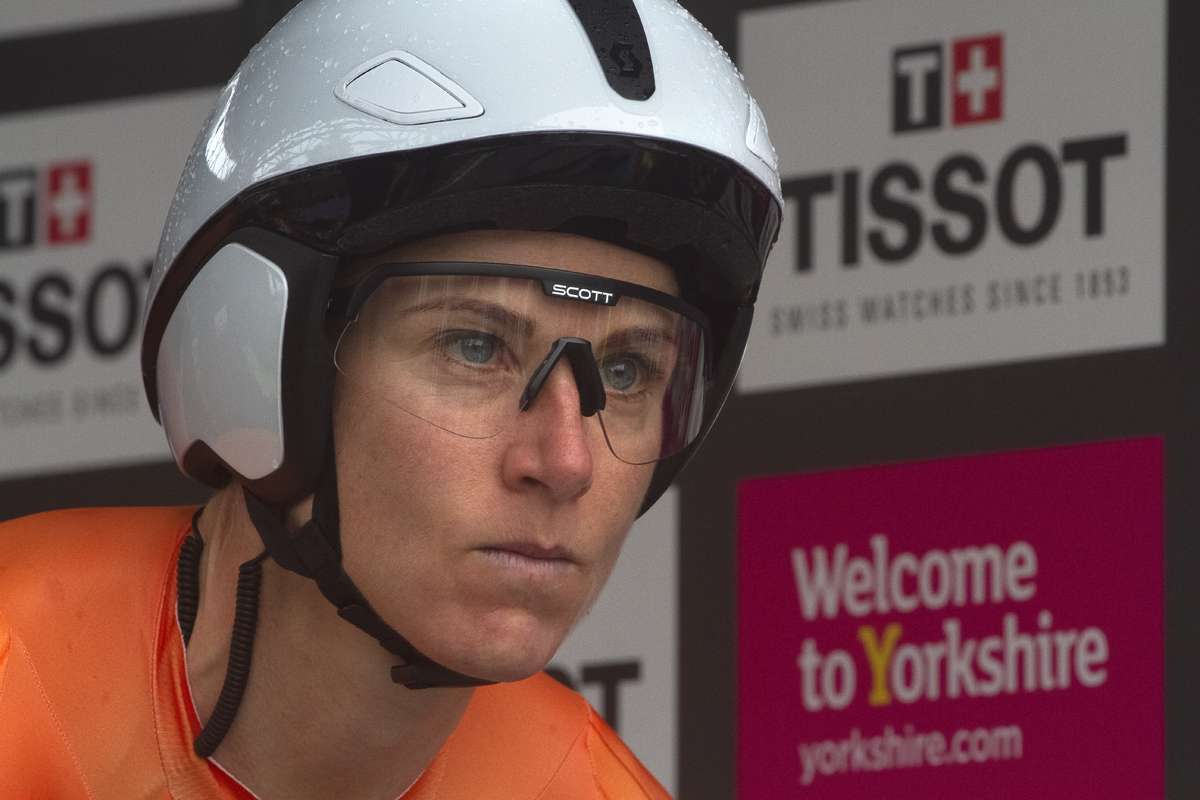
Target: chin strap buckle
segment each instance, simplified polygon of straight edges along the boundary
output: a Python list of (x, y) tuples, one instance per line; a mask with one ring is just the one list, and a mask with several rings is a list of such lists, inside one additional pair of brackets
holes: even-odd
[(416, 665), (394, 665), (391, 669), (391, 678), (394, 683), (403, 685), (410, 689), (415, 689), (434, 688), (435, 685), (421, 682), (420, 668)]

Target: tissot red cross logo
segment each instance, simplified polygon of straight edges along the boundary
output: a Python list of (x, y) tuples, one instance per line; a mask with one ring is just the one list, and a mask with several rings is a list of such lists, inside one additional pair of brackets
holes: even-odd
[(958, 126), (1000, 120), (1003, 114), (1003, 36), (997, 34), (954, 41), (951, 82), (951, 95), (953, 99), (953, 125)]
[(1002, 120), (1003, 113), (1004, 77), (1002, 33), (951, 40), (949, 59), (945, 59), (946, 45), (937, 41), (906, 45), (892, 50), (892, 133), (901, 134), (942, 129), (944, 117), (944, 98), (949, 98), (951, 124), (955, 127)]
[(92, 165), (88, 160), (50, 165), (47, 169), (45, 202), (46, 240), (48, 244), (73, 244), (88, 240), (91, 234), (93, 205), (92, 184)]

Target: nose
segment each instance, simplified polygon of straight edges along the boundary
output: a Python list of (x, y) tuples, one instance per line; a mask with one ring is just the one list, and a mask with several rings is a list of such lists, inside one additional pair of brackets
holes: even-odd
[(504, 457), (503, 468), (505, 483), (512, 489), (544, 491), (556, 501), (568, 501), (584, 495), (591, 488), (593, 477), (593, 446), (599, 423), (581, 415), (580, 397), (574, 373), (566, 359), (562, 359), (547, 374), (535, 398), (518, 416)]

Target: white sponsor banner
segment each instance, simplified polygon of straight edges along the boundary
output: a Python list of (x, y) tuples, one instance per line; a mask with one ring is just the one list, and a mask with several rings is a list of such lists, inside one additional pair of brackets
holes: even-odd
[(89, 0), (85, 3), (78, 0), (6, 0), (4, 11), (0, 16), (0, 38), (11, 38), (160, 17), (232, 8), (240, 5), (240, 0)]
[(678, 491), (672, 487), (633, 527), (611, 578), (595, 606), (561, 646), (547, 671), (570, 683), (588, 699), (592, 706), (611, 722), (628, 746), (672, 795), (676, 789), (677, 695), (677, 630)]
[(148, 272), (174, 189), (198, 128), (215, 101), (217, 90), (202, 90), (164, 96), (0, 117), (0, 477), (108, 466), (170, 457), (163, 434), (147, 407), (141, 382), (139, 358), (140, 325)]
[(843, 0), (747, 11), (740, 16), (740, 59), (749, 87), (762, 106), (780, 157), (787, 202), (779, 241), (770, 259), (739, 387), (745, 393), (883, 376), (1157, 345), (1164, 343), (1164, 248), (1165, 2), (1161, 0), (999, 0), (985, 4), (947, 0)]

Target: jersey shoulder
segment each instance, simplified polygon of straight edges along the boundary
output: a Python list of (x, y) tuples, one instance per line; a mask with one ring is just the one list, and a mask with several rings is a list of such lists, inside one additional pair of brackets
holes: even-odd
[(405, 800), (500, 797), (559, 800), (666, 800), (670, 797), (583, 697), (542, 673), (526, 680), (478, 688), (465, 715), (445, 747)]
[(0, 784), (21, 796), (60, 797), (156, 796), (161, 777), (150, 689), (153, 677), (156, 629), (179, 541), (188, 527), (192, 509), (87, 509), (44, 513), (0, 524)]
[(589, 746), (598, 784), (605, 798), (644, 798), (648, 800), (670, 800), (670, 796), (657, 780), (642, 764), (618, 735), (595, 711), (591, 709), (589, 724)]
[(63, 636), (63, 625), (78, 646), (99, 631), (123, 629), (122, 622), (154, 616), (158, 610), (164, 576), (174, 558), (194, 508), (102, 508), (48, 512), (0, 523), (0, 608), (13, 632), (31, 641)]

